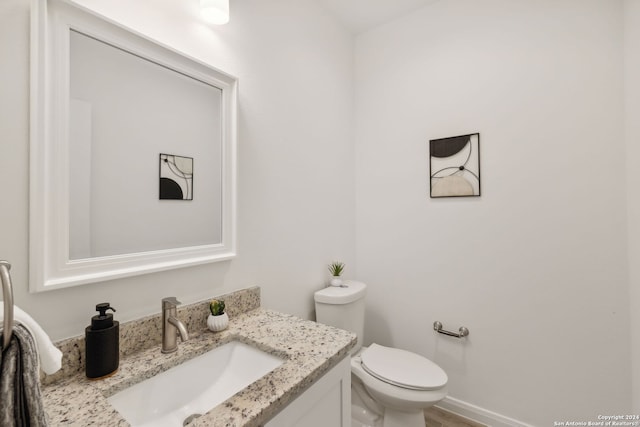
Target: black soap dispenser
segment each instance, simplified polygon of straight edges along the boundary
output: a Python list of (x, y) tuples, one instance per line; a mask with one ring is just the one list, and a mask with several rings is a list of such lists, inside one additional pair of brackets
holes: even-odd
[(101, 303), (96, 305), (96, 309), (100, 315), (93, 316), (91, 320), (91, 325), (85, 329), (85, 358), (86, 376), (91, 379), (98, 379), (109, 375), (113, 373), (117, 370), (119, 363), (119, 322), (113, 320), (113, 316), (111, 313), (107, 314), (107, 310), (117, 311), (108, 303)]

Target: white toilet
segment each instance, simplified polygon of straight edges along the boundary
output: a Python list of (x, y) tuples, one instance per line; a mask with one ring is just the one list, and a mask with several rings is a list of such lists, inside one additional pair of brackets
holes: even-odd
[(425, 427), (424, 410), (443, 399), (447, 394), (447, 375), (440, 367), (428, 359), (412, 352), (373, 344), (368, 347), (362, 347), (364, 324), (366, 284), (355, 281), (346, 281), (342, 287), (328, 287), (314, 293), (317, 322), (347, 330), (357, 334), (357, 343), (351, 353), (352, 391), (352, 427)]

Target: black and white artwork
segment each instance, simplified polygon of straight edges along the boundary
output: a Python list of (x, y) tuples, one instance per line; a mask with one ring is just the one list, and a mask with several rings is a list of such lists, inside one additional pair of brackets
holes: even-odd
[(175, 155), (160, 153), (159, 178), (159, 200), (193, 200), (193, 158)]
[(479, 133), (429, 140), (430, 158), (430, 198), (453, 197), (480, 196)]

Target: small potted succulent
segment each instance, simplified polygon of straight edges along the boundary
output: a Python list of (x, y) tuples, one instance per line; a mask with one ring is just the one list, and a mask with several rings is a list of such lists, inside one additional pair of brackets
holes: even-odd
[(333, 286), (342, 286), (343, 283), (341, 277), (342, 272), (344, 271), (345, 265), (344, 263), (336, 261), (328, 265), (328, 269), (331, 274), (330, 285)]
[(207, 325), (210, 330), (215, 332), (223, 330), (227, 328), (229, 321), (228, 315), (225, 311), (225, 304), (223, 300), (214, 299), (209, 303), (209, 308), (211, 313), (207, 319)]

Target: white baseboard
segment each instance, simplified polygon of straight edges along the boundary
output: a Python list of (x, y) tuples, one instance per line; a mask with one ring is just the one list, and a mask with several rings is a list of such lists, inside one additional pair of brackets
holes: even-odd
[(496, 413), (479, 407), (452, 397), (447, 396), (447, 397), (436, 405), (434, 405), (440, 408), (481, 423), (491, 427), (534, 427), (534, 426)]

